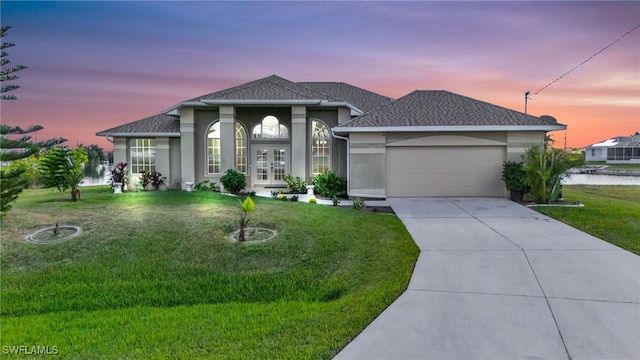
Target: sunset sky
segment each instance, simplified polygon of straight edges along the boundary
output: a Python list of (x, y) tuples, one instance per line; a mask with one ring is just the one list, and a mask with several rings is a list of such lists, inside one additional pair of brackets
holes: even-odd
[[(343, 81), (396, 99), (416, 89), (443, 89), (523, 112), (525, 91), (532, 91), (527, 112), (534, 115), (550, 114), (568, 126), (567, 147), (580, 147), (615, 136), (640, 132), (640, 29), (637, 29), (565, 77), (535, 95), (537, 91), (640, 24), (640, 2), (206, 2), (40, 2), (4, 0), (1, 5), (1, 24), (14, 26), (3, 40), (17, 44), (8, 50), (11, 62), (29, 67), (18, 73), (20, 89), (12, 92), (19, 100), (1, 102), (2, 124), (24, 126), (39, 124), (46, 128), (38, 133), (38, 139), (62, 136), (69, 139), (68, 146), (97, 144), (110, 150), (112, 145), (95, 132), (153, 115), (181, 101), (274, 74), (293, 81)], [(564, 131), (553, 135), (563, 145)]]

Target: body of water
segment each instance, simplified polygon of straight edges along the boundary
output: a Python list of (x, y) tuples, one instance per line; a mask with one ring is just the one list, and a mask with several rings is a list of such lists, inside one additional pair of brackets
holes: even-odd
[(640, 176), (620, 176), (612, 175), (590, 174), (573, 174), (567, 179), (563, 180), (563, 185), (636, 185), (640, 186)]
[(86, 164), (83, 170), (84, 174), (83, 181), (80, 185), (81, 187), (86, 186), (107, 185), (109, 177), (109, 166), (102, 163), (93, 163), (89, 162), (91, 163)]

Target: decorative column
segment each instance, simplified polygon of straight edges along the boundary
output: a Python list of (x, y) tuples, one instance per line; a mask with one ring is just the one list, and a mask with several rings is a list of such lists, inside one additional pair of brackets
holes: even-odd
[(195, 182), (195, 133), (194, 110), (193, 108), (182, 108), (179, 110), (180, 116), (180, 129), (181, 137), (180, 141), (181, 157), (181, 186), (183, 190), (186, 190), (186, 182)]
[(307, 177), (307, 151), (307, 129), (306, 106), (291, 106), (291, 113), (292, 128), (291, 135), (291, 173), (293, 177), (299, 176), (301, 178), (306, 181)]
[(220, 126), (221, 160), (221, 172), (224, 173), (229, 169), (235, 169), (235, 110), (234, 106), (227, 105), (219, 106)]

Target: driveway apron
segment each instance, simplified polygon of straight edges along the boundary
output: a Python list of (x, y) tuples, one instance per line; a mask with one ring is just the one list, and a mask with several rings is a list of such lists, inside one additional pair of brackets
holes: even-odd
[(337, 359), (640, 359), (640, 257), (506, 199), (488, 198), (398, 198), (388, 200), (421, 250), (407, 290), (361, 333), (337, 355)]

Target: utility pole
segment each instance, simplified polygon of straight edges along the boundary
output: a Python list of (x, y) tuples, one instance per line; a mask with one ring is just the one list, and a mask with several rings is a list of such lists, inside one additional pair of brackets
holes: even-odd
[(527, 91), (525, 92), (524, 101), (525, 101), (524, 104), (525, 104), (524, 113), (527, 114), (527, 108), (530, 92), (531, 91)]

